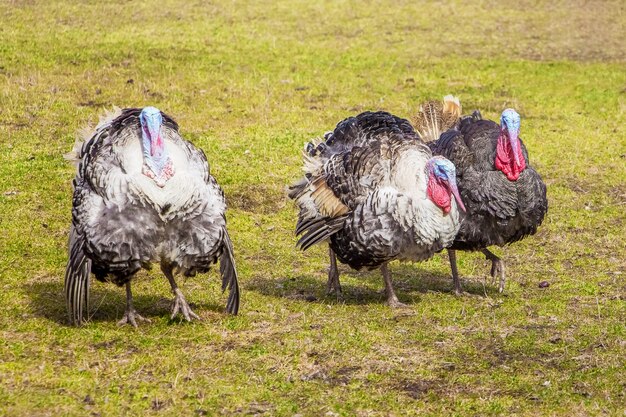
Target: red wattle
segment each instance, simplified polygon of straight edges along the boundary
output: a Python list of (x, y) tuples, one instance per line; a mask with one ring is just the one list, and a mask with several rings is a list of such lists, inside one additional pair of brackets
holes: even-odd
[(435, 179), (433, 174), (429, 178), (427, 188), (427, 193), (429, 197), (436, 205), (442, 209), (445, 214), (449, 213), (451, 209), (451, 199), (450, 194), (445, 186), (439, 183), (436, 178)]
[(518, 154), (518, 158), (520, 162), (519, 167), (516, 163), (513, 154), (513, 150), (509, 141), (501, 136), (498, 139), (496, 151), (495, 167), (506, 175), (507, 179), (511, 181), (516, 181), (521, 173), (526, 168), (526, 162), (520, 147)]

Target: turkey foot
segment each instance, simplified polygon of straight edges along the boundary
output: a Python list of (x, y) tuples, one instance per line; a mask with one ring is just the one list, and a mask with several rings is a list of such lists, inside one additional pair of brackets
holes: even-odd
[(122, 326), (126, 324), (130, 324), (137, 329), (138, 326), (137, 321), (144, 321), (150, 324), (151, 320), (143, 317), (137, 313), (135, 309), (131, 307), (129, 310), (127, 307), (123, 318), (117, 322), (117, 326)]
[(179, 312), (180, 312), (187, 321), (191, 321), (193, 319), (201, 320), (201, 318), (193, 312), (186, 301), (185, 297), (180, 290), (177, 288), (173, 290), (175, 295), (174, 304), (172, 309), (172, 313), (171, 317), (172, 321)]
[(485, 248), (481, 252), (487, 257), (485, 258), (492, 261), (492, 265), (490, 273), (491, 277), (495, 280), (497, 276), (499, 280), (498, 292), (502, 293), (505, 285), (505, 266), (504, 261), (494, 254)]
[(391, 297), (388, 297), (387, 303), (390, 307), (394, 309), (405, 308), (410, 308), (407, 304), (400, 302), (395, 295)]

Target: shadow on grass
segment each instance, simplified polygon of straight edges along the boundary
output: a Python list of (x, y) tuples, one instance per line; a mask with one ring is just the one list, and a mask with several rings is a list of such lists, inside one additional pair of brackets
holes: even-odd
[[(23, 285), (25, 292), (30, 298), (30, 310), (35, 316), (47, 319), (56, 323), (65, 325), (69, 324), (66, 307), (63, 284), (59, 282), (39, 282)], [(124, 288), (117, 287), (113, 284), (97, 282), (92, 276), (89, 310), (87, 314), (88, 320), (92, 322), (116, 322), (121, 319), (125, 311), (126, 299)], [(151, 319), (157, 319), (170, 316), (173, 298), (168, 298), (158, 295), (146, 295), (133, 291), (133, 304), (137, 311), (144, 317)], [(190, 307), (199, 315), (203, 311), (224, 312), (224, 305), (208, 301), (210, 302), (189, 302)], [(178, 323), (182, 316), (174, 319), (170, 323)]]
[[(356, 271), (346, 266), (340, 266), (339, 270), (342, 289), (342, 295), (338, 298), (333, 294), (326, 294), (326, 276), (323, 280), (310, 276), (298, 276), (273, 279), (262, 276), (253, 276), (246, 284), (245, 289), (257, 291), (265, 295), (312, 302), (331, 303), (335, 301), (342, 304), (359, 305), (374, 303), (385, 303), (384, 283), (380, 270), (366, 271)], [(419, 294), (434, 292), (447, 294), (454, 297), (451, 275), (443, 273), (435, 273), (418, 267), (414, 264), (404, 263), (399, 264), (393, 263), (390, 268), (395, 291), (400, 301), (411, 303), (419, 302)], [(497, 288), (491, 285), (484, 285), (479, 282), (471, 282), (461, 279), (464, 292), (476, 296), (492, 296), (498, 293)], [(350, 277), (350, 281), (357, 279), (358, 283), (346, 282), (346, 277)]]

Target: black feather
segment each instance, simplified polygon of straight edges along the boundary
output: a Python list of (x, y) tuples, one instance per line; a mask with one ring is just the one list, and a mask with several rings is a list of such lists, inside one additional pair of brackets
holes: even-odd
[(297, 246), (303, 251), (316, 244), (324, 241), (330, 238), (333, 234), (337, 233), (341, 229), (346, 218), (346, 216), (342, 216), (337, 218), (320, 218), (312, 224), (299, 240)]

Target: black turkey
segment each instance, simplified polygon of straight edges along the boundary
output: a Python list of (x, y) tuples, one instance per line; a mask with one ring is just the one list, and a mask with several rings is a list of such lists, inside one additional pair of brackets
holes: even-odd
[(187, 277), (207, 271), (219, 258), (223, 290), (230, 289), (226, 310), (236, 315), (239, 307), (239, 291), (232, 244), (226, 229), (225, 211), (226, 205), (223, 192), (210, 174), (208, 162), (204, 153), (180, 136), (177, 123), (154, 107), (117, 110), (103, 119), (93, 132), (86, 132), (85, 141), (78, 143), (69, 158), (77, 163), (77, 174), (74, 180), (72, 219), (69, 243), (69, 258), (65, 279), (66, 300), (71, 323), (79, 325), (84, 321), (89, 297), (89, 277), (92, 272), (99, 281), (109, 281), (126, 288), (127, 304), (124, 316), (118, 324), (128, 323), (136, 327), (138, 320), (145, 320), (133, 307), (131, 281), (137, 271), (157, 262), (169, 281), (174, 295), (172, 319), (180, 312), (187, 321), (199, 317), (191, 310), (174, 278), (178, 272)]
[(459, 226), (457, 203), (463, 208), (456, 185), (454, 164), (442, 157), (433, 157), (428, 147), (421, 141), (409, 122), (385, 112), (367, 112), (340, 122), (334, 131), (325, 136), (325, 141), (316, 146), (309, 142), (305, 149), (305, 177), (291, 187), (290, 197), (296, 200), (300, 210), (296, 233), (302, 235), (297, 244), (303, 251), (316, 243), (329, 242), (332, 265), (329, 272), (329, 288), (340, 291), (334, 255), (356, 270), (380, 268), (384, 278), (388, 304), (393, 307), (402, 306), (395, 294), (387, 265), (393, 259), (418, 261), (427, 259), (452, 243)]
[[(505, 109), (501, 116), (500, 125), (490, 120), (484, 120), (476, 110), (472, 115), (459, 118), (452, 128), (444, 132), (437, 140), (428, 143), (434, 154), (441, 155), (452, 161), (456, 168), (457, 182), (463, 202), (467, 210), (461, 214), (461, 226), (453, 244), (447, 249), (456, 293), (462, 293), (456, 263), (456, 250), (473, 251), (479, 250), (492, 262), (491, 277), (499, 279), (499, 291), (503, 292), (505, 281), (505, 271), (504, 262), (487, 248), (493, 245), (503, 246), (517, 241), (535, 233), (543, 220), (548, 208), (545, 185), (540, 176), (530, 165), (527, 151), (520, 137), (520, 116), (514, 109)], [(430, 120), (430, 125), (437, 125), (437, 121), (446, 118), (439, 116)]]

